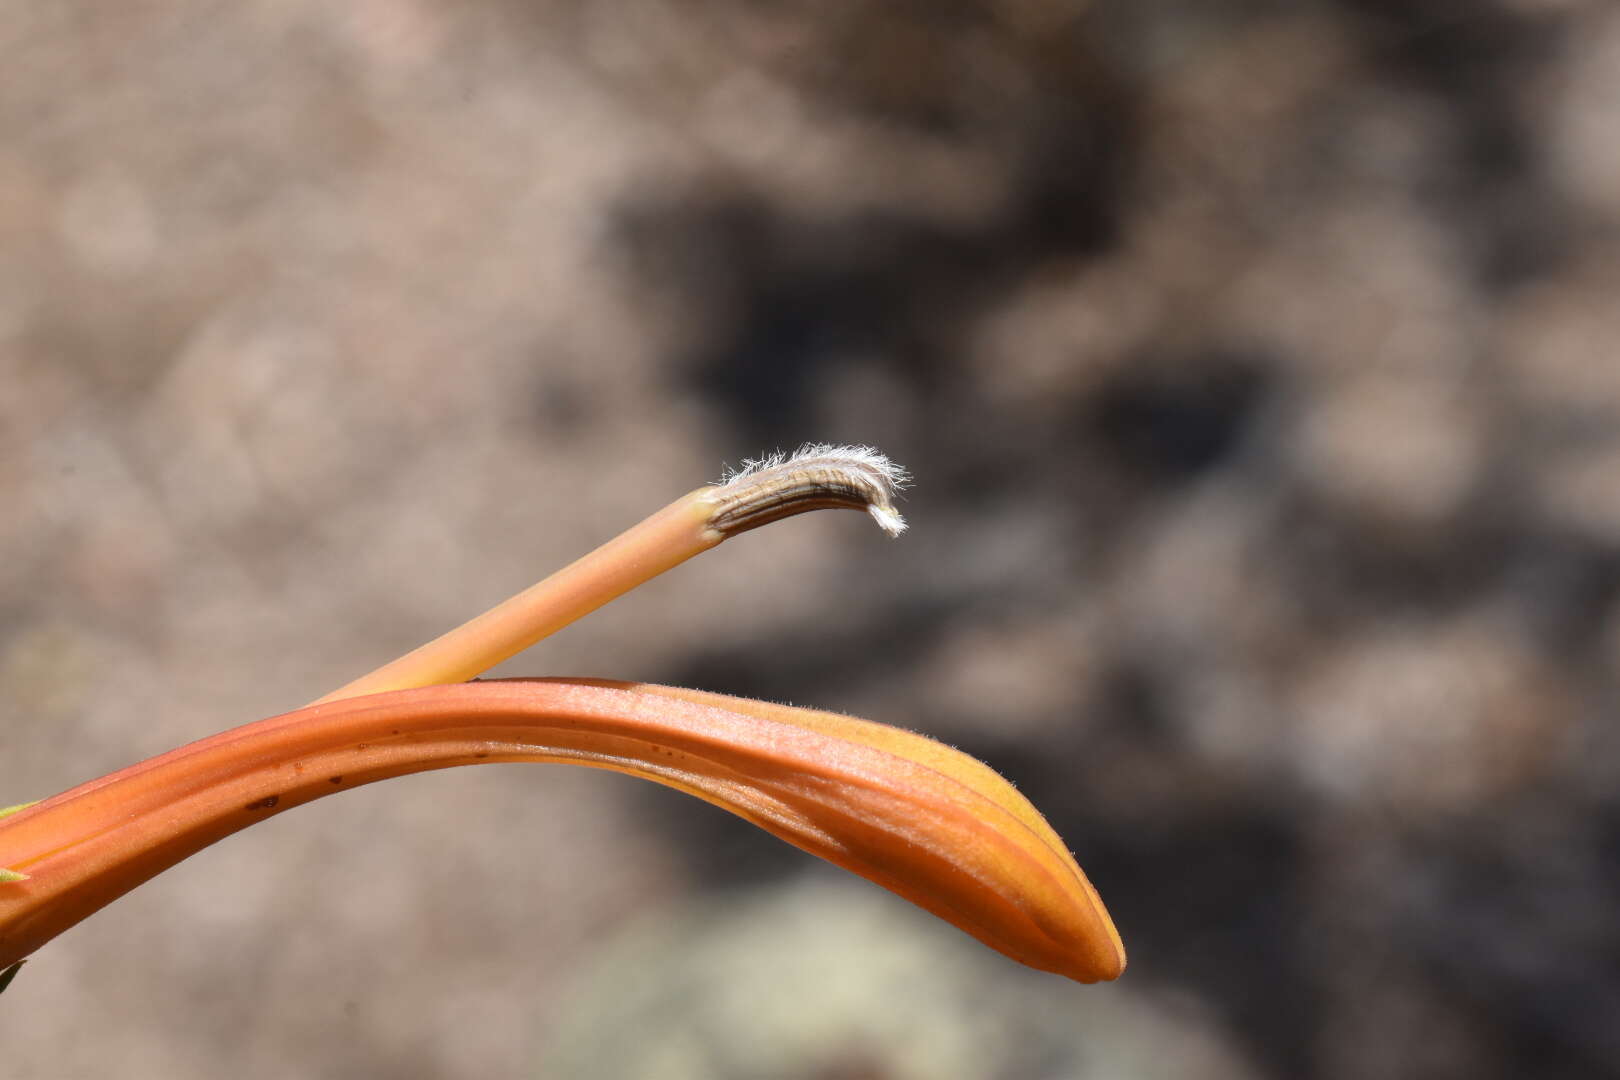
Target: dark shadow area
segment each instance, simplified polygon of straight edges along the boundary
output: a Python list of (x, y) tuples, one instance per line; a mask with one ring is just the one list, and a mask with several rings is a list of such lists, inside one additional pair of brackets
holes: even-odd
[[(1519, 390), (1496, 373), (1489, 344), (1458, 385), (1477, 392), (1484, 429), (1503, 432), (1445, 510), (1380, 499), (1376, 483), (1400, 484), (1399, 468), (1358, 488), (1333, 461), (1303, 462), (1291, 447), (1320, 404), (1382, 363), (1332, 367), (1333, 339), (1288, 343), (1233, 332), (1221, 306), (1285, 231), (1361, 198), (1340, 166), (1365, 166), (1343, 132), (1390, 99), (1437, 111), (1447, 144), (1422, 148), (1377, 180), (1424, 209), (1461, 275), (1452, 285), (1481, 304), (1546, 281), (1578, 256), (1569, 207), (1549, 188), (1532, 83), (1560, 61), (1567, 28), (1496, 4), (1403, 5), (1368, 1), (1312, 9), (1343, 41), (1350, 64), (1248, 130), (1277, 202), (1243, 202), (1249, 247), (1222, 252), (1193, 230), (1178, 249), (1155, 226), (1175, 199), (1228, 198), (1249, 148), (1217, 146), (1193, 163), (1164, 148), (1201, 134), (1173, 116), (1179, 78), (1226, 63), (1287, 18), (1286, 5), (1221, 5), (1203, 12), (1182, 53), (1161, 42), (1182, 15), (1174, 4), (1110, 18), (1142, 38), (1110, 53), (1076, 23), (1064, 40), (1014, 50), (1033, 93), (996, 118), (1005, 162), (1001, 210), (968, 225), (922, 209), (807, 216), (765, 187), (721, 186), (694, 198), (633, 200), (622, 209), (619, 239), (644, 290), (673, 298), (702, 330), (673, 364), (681, 385), (719, 408), (739, 444), (774, 446), (839, 426), (827, 393), (831, 375), (856, 370), (896, 388), (898, 452), (928, 464), (912, 508), (1047, 530), (1016, 573), (959, 589), (901, 575), (836, 626), (695, 653), (669, 680), (774, 698), (945, 676), (964, 613), (1006, 612), (1009, 587), (1046, 613), (1109, 610), (1143, 635), (1102, 633), (1072, 667), (1050, 665), (1049, 717), (1032, 736), (992, 732), (962, 745), (1005, 771), (1074, 843), (1121, 925), (1143, 984), (1195, 987), (1269, 1076), (1434, 1075), (1489, 1061), (1483, 1075), (1594, 1075), (1620, 1058), (1607, 1017), (1617, 1008), (1605, 911), (1613, 911), (1613, 802), (1547, 794), (1541, 807), (1565, 876), (1545, 877), (1547, 850), (1492, 838), (1498, 814), (1487, 796), (1439, 815), (1399, 793), (1330, 794), (1290, 759), (1295, 692), (1383, 635), (1506, 619), (1523, 651), (1508, 658), (1580, 695), (1613, 686), (1599, 654), (1620, 585), (1620, 547), (1548, 520), (1534, 492), (1538, 449), (1514, 438)], [(952, 68), (943, 55), (987, 23), (900, 7), (863, 20), (847, 14), (819, 42), (838, 60), (798, 87), (817, 106), (969, 147), (992, 137), (980, 117), (942, 86)], [(1154, 637), (1150, 600), (1106, 576), (1129, 570), (1154, 532), (1220, 491), (1249, 493), (1247, 597), (1285, 612), (1270, 630), (1188, 644)], [(1268, 688), (1284, 729), (1244, 781), (1190, 740), (1208, 664), (1236, 664)], [(672, 802), (662, 824), (717, 882), (733, 884), (789, 872), (795, 861)], [(1054, 305), (1021, 352), (985, 353), (986, 328), (1053, 280), (1074, 280), (1071, 306)], [(1383, 981), (1392, 997), (1439, 1017), (1432, 1047), (1416, 1032), (1350, 1053)], [(1088, 308), (1093, 272), (1120, 272), (1164, 300), (1158, 316), (1117, 346), (1108, 334), (1131, 317), (1126, 303)], [(1550, 698), (1543, 716), (1529, 691), (1488, 707), (1559, 732), (1584, 723)], [(1345, 835), (1387, 874), (1342, 885), (1334, 853)], [(1359, 437), (1372, 447), (1407, 440), (1412, 421), (1369, 410)], [(1497, 658), (1461, 634), (1462, 683), (1495, 685)], [(1043, 337), (1079, 311), (1101, 327), (1060, 346)], [(1447, 717), (1418, 711), (1390, 722), (1394, 731), (1444, 723)], [(1152, 777), (1130, 812), (1120, 776)], [(1256, 80), (1290, 64), (1257, 46)], [(1045, 348), (1062, 358), (1030, 372), (1017, 365)], [(1403, 750), (1392, 743), (1376, 765), (1394, 775)], [(1292, 317), (1286, 279), (1274, 305), (1279, 321)], [(1360, 329), (1348, 297), (1338, 332)], [(1244, 609), (1207, 617), (1244, 626)]]

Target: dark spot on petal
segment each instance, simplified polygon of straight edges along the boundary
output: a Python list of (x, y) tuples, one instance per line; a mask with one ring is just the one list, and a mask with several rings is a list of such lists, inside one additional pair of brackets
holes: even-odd
[(244, 809), (249, 811), (274, 808), (279, 802), (279, 795), (273, 794), (254, 801), (245, 805)]
[(341, 784), (344, 779), (342, 775), (337, 775), (335, 776), (329, 777), (329, 782), (333, 784)]
[(491, 755), (487, 752), (479, 752), (474, 754), (474, 758), (479, 760), (486, 759)]

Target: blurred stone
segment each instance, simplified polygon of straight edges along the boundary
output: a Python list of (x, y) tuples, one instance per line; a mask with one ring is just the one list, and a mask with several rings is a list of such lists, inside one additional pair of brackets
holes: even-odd
[(1314, 488), (1372, 518), (1429, 528), (1446, 522), (1459, 510), (1481, 479), (1487, 446), (1488, 404), (1457, 378), (1412, 371), (1408, 366), (1376, 366), (1357, 377), (1347, 378), (1302, 417), (1297, 460)]
[(1620, 13), (1605, 5), (1595, 4), (1580, 12), (1568, 35), (1568, 57), (1560, 67), (1556, 80), (1549, 80), (1557, 100), (1551, 118), (1550, 146), (1559, 177), (1572, 193), (1605, 217), (1611, 225), (1620, 221)]
[(1305, 676), (1297, 691), (1299, 761), (1304, 777), (1322, 796), (1344, 805), (1384, 809), (1406, 819), (1465, 814), (1541, 783), (1559, 764), (1571, 726), (1570, 704), (1555, 675), (1543, 669), (1522, 639), (1495, 617), (1481, 613), (1430, 626), (1391, 625), (1350, 643)]
[(1102, 992), (998, 963), (992, 954), (867, 886), (814, 876), (791, 887), (762, 888), (675, 909), (631, 928), (613, 941), (575, 991), (539, 1067), (546, 1076), (610, 1075), (631, 1080), (722, 1080), (758, 1077), (811, 1078), (844, 1075), (860, 1061), (861, 1074), (908, 1080), (954, 1080), (961, 1077), (1203, 1077), (1236, 1079), (1260, 1075), (1201, 1018), (1198, 1002), (1140, 991)]

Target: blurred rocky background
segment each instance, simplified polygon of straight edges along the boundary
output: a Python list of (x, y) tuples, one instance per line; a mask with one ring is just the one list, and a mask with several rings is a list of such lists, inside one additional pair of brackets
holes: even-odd
[(855, 515), (816, 515), (744, 537), (569, 629), (502, 670), (660, 680), (839, 709), (925, 731), (982, 756), (1014, 778), (1070, 842), (1117, 917), (1133, 961), (1120, 984), (1087, 988), (1023, 970), (898, 900), (839, 875), (710, 807), (618, 776), (526, 765), (459, 770), (382, 784), (279, 817), (191, 860), (47, 947), (0, 1001), (0, 1052), (8, 1079), (325, 1077), (1230, 1078), (1596, 1077), (1620, 1068), (1620, 7), (1603, 0), (774, 0), (0, 1), (0, 804), (37, 798), (225, 726), (292, 708), (489, 605), (747, 455), (812, 439), (877, 444), (915, 471), (910, 534), (891, 544)]

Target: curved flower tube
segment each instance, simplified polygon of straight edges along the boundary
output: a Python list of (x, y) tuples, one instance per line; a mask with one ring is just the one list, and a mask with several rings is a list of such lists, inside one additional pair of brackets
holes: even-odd
[(0, 864), (28, 877), (0, 888), (0, 970), (140, 884), (209, 844), (278, 812), (358, 785), (429, 769), (485, 762), (569, 762), (628, 773), (677, 788), (716, 804), (815, 854), (891, 889), (1020, 962), (1085, 982), (1116, 978), (1125, 966), (1123, 948), (1105, 909), (1059, 838), (1026, 800), (987, 765), (932, 740), (865, 720), (713, 694), (602, 680), (547, 679), (482, 682), (391, 692), (315, 705), (215, 735), (35, 804), (0, 821)]
[(906, 474), (871, 448), (815, 445), (750, 463), (720, 484), (691, 492), (567, 567), (453, 630), (299, 710), (209, 737), (46, 800), (0, 809), (0, 991), (31, 952), (108, 903), (209, 844), (280, 811), (353, 786), (420, 771), (481, 762), (567, 762), (639, 775), (717, 804), (810, 852), (885, 886), (1025, 964), (1087, 982), (1116, 978), (1126, 965), (1122, 944), (1105, 908), (1057, 834), (1009, 783), (977, 760), (917, 734), (844, 716), (695, 691), (602, 680), (463, 682), (652, 577), (740, 533), (800, 512), (831, 507), (865, 511), (891, 536), (906, 528), (891, 500)]

